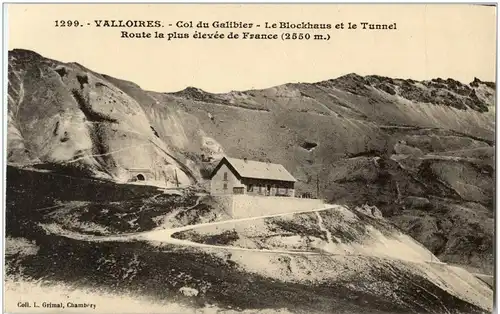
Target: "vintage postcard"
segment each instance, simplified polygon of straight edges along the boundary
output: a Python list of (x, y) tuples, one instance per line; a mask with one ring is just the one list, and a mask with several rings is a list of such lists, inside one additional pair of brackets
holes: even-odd
[(6, 195), (4, 310), (8, 313), (418, 313), (491, 313), (494, 303), (496, 40), (496, 5), (447, 4), (39, 4), (5, 4), (7, 23), (5, 54)]

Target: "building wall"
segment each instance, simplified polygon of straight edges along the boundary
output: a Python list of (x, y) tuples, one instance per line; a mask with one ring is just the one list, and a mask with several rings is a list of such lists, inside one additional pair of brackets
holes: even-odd
[(289, 182), (269, 180), (253, 179), (245, 178), (241, 181), (246, 187), (245, 194), (252, 195), (280, 196), (294, 197), (294, 182)]
[(288, 197), (262, 196), (250, 195), (233, 195), (231, 196), (225, 196), (217, 198), (220, 205), (224, 207), (226, 212), (233, 218), (243, 218), (261, 216), (276, 214), (297, 212), (302, 211), (306, 211), (321, 208), (325, 206), (322, 200), (316, 199), (307, 199)]
[(231, 216), (232, 215), (233, 201), (233, 197), (229, 195), (218, 195), (213, 197), (217, 205), (214, 209), (220, 209), (224, 210), (227, 214)]
[[(226, 195), (233, 194), (233, 188), (237, 187), (242, 188), (245, 192), (245, 187), (229, 168), (224, 163), (211, 180), (211, 185), (210, 187), (211, 191), (211, 195)], [(224, 177), (224, 173), (227, 173), (227, 181)]]

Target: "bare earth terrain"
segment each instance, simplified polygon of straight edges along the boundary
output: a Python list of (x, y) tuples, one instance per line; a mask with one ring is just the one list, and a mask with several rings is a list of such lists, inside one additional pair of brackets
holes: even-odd
[[(79, 201), (86, 196), (83, 188), (76, 194), (65, 181), (76, 179), (40, 172), (28, 172), (9, 168), (9, 208), (17, 208), (7, 212), (7, 299), (12, 301), (7, 309), (15, 309), (15, 302), (23, 300), (26, 289), (40, 292), (41, 301), (53, 298), (55, 302), (65, 296), (72, 300), (94, 300), (103, 312), (108, 301), (123, 295), (125, 304), (131, 305), (125, 312), (133, 312), (132, 303), (152, 311), (166, 313), (209, 313), (216, 310), (220, 313), (237, 311), (299, 313), (399, 313), (411, 311), (422, 313), (486, 313), (492, 309), (493, 292), (489, 286), (464, 269), (440, 263), (435, 256), (421, 245), (402, 233), (389, 222), (366, 208), (347, 209), (343, 206), (330, 206), (308, 213), (285, 214), (268, 217), (232, 220), (219, 211), (209, 197), (192, 193), (180, 195), (159, 194), (156, 187), (113, 185), (94, 180), (78, 179), (79, 185), (91, 191), (102, 191), (91, 200)], [(14, 187), (14, 183), (23, 182), (28, 175), (32, 182), (54, 180), (50, 195), (44, 189), (29, 190), (27, 185)], [(98, 218), (104, 211), (114, 223)], [(23, 197), (29, 191), (33, 198)]]

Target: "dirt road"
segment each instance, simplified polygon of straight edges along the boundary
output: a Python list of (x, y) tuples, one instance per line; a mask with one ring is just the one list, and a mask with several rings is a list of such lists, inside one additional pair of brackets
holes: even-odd
[[(241, 251), (274, 254), (305, 255), (334, 255), (341, 256), (342, 254), (323, 252), (316, 252), (300, 250), (261, 249), (247, 248), (225, 245), (214, 245), (194, 242), (184, 239), (178, 239), (171, 237), (174, 233), (192, 230), (202, 227), (234, 223), (282, 216), (305, 213), (314, 213), (319, 214), (319, 212), (334, 209), (342, 209), (341, 205), (325, 205), (325, 207), (310, 210), (275, 214), (226, 220), (185, 226), (173, 228), (164, 228), (160, 227), (149, 231), (114, 235), (99, 236), (93, 235), (83, 234), (62, 228), (60, 225), (55, 224), (41, 225), (42, 228), (48, 233), (56, 234), (65, 237), (83, 241), (98, 242), (105, 242), (114, 241), (118, 242), (141, 241), (146, 241), (155, 244), (161, 245), (170, 244), (185, 247), (190, 247), (211, 250), (218, 250)], [(422, 261), (422, 263), (435, 264), (446, 264), (439, 261)], [(349, 256), (364, 256), (361, 254), (349, 254)]]
[(231, 246), (212, 245), (193, 242), (188, 240), (184, 240), (173, 238), (172, 234), (179, 232), (210, 226), (231, 223), (283, 216), (287, 215), (314, 212), (322, 211), (341, 207), (338, 205), (329, 205), (322, 208), (304, 211), (300, 211), (292, 213), (284, 213), (244, 218), (233, 219), (207, 223), (198, 224), (166, 229), (155, 229), (150, 231), (112, 235), (100, 236), (84, 234), (65, 229), (56, 224), (49, 224), (39, 225), (48, 233), (57, 234), (64, 237), (85, 241), (100, 242), (108, 242), (110, 241), (125, 242), (136, 240), (144, 240), (150, 242), (162, 244), (170, 244), (182, 246), (194, 247), (210, 249), (222, 249), (238, 251), (248, 251), (278, 254), (276, 253), (286, 254), (319, 255), (327, 253), (304, 251), (253, 249)]

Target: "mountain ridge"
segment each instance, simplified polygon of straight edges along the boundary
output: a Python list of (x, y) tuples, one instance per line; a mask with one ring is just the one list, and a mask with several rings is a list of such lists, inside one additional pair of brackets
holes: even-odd
[[(242, 93), (256, 91), (266, 89), (276, 88), (281, 86), (294, 85), (298, 85), (302, 84), (307, 85), (315, 85), (335, 80), (340, 79), (359, 76), (360, 77), (372, 77), (385, 79), (389, 79), (401, 81), (415, 82), (419, 82), (446, 81), (454, 81), (464, 85), (485, 84), (494, 89), (496, 86), (495, 82), (488, 81), (484, 80), (474, 77), (473, 81), (467, 83), (452, 79), (453, 78), (447, 78), (437, 77), (429, 79), (423, 80), (417, 80), (409, 78), (391, 78), (386, 76), (382, 76), (373, 74), (363, 76), (353, 72), (334, 78), (321, 80), (317, 81), (309, 82), (292, 82), (275, 85), (267, 87), (268, 88), (252, 89), (232, 90), (225, 92), (213, 92), (207, 91), (197, 87), (191, 86), (187, 86), (183, 89), (177, 91), (165, 92), (161, 92), (167, 94), (175, 94), (189, 90), (197, 90), (204, 93), (214, 95), (220, 95), (229, 94), (234, 92), (238, 92)], [(160, 91), (144, 90), (150, 92), (158, 92)], [(139, 85), (136, 86), (140, 87)]]
[[(450, 78), (436, 77), (424, 79), (416, 79), (399, 77), (395, 78), (391, 78), (387, 76), (383, 76), (374, 74), (360, 75), (354, 72), (352, 72), (333, 78), (327, 78), (320, 80), (308, 82), (289, 82), (256, 89), (256, 88), (236, 90), (230, 90), (223, 92), (210, 92), (194, 86), (187, 86), (183, 89), (172, 91), (164, 91), (144, 89), (147, 92), (158, 93), (173, 94), (181, 92), (187, 89), (197, 89), (205, 93), (214, 95), (227, 94), (234, 92), (248, 92), (278, 87), (283, 85), (304, 84), (309, 84), (313, 85), (338, 79), (351, 76), (372, 77), (377, 77), (396, 80), (414, 82), (443, 81), (452, 80), (464, 85), (468, 85), (480, 83), (485, 84), (492, 88), (496, 86), (495, 82), (481, 79), (475, 76), (474, 76), (472, 81), (469, 82), (457, 80)], [(8, 50), (8, 54), (16, 54), (23, 53), (34, 54), (38, 56), (49, 60), (56, 61), (55, 59), (44, 57), (40, 54), (32, 50), (23, 48), (15, 48)], [(71, 64), (90, 70), (78, 62), (60, 62), (72, 65)], [(107, 77), (116, 78), (108, 74), (100, 73), (101, 76)], [(131, 81), (123, 80), (129, 83), (133, 84), (142, 89), (141, 86)]]

